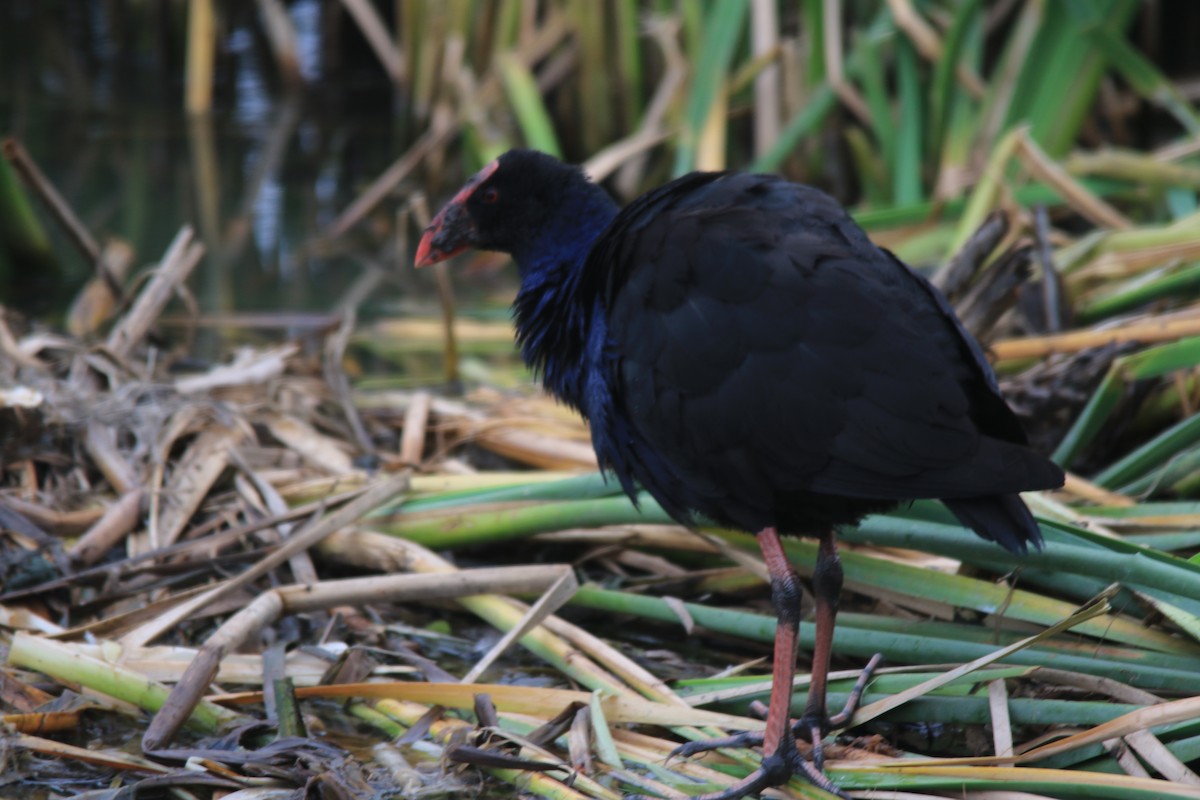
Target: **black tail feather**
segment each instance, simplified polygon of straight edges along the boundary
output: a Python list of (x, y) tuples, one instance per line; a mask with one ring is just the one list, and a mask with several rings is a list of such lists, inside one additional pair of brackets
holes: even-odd
[(1022, 554), (1026, 552), (1028, 544), (1032, 544), (1035, 549), (1042, 550), (1043, 537), (1031, 513), (1017, 494), (1008, 494), (982, 497), (950, 499), (943, 501), (949, 510), (965, 525), (983, 538), (996, 542), (1011, 552)]

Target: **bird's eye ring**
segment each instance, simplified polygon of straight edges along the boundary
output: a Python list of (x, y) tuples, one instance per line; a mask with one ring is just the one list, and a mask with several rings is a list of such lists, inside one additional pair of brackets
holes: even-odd
[(483, 192), (481, 198), (484, 203), (492, 204), (498, 201), (499, 197), (499, 192), (493, 187), (488, 187)]

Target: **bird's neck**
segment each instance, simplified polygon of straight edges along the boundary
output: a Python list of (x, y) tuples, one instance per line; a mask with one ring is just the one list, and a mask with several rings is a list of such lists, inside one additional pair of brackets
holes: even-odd
[(573, 198), (552, 214), (534, 237), (513, 253), (520, 270), (521, 284), (513, 309), (517, 339), (523, 359), (540, 377), (545, 387), (560, 399), (586, 414), (583, 393), (596, 337), (603, 336), (603, 321), (598, 313), (595, 298), (583, 297), (579, 291), (580, 277), (589, 253), (598, 238), (616, 215), (618, 208), (603, 190), (583, 181)]

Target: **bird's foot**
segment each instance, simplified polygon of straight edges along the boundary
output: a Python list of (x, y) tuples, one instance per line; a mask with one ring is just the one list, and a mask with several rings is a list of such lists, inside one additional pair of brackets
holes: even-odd
[[(764, 757), (760, 767), (738, 782), (718, 792), (692, 796), (688, 800), (739, 800), (744, 797), (760, 794), (763, 790), (784, 784), (794, 775), (801, 775), (814, 785), (844, 800), (851, 800), (828, 777), (797, 751), (794, 740), (789, 738), (773, 753)], [(747, 746), (762, 743), (762, 733), (752, 732), (746, 734), (688, 743), (673, 750), (669, 757), (685, 756), (718, 748)], [(641, 795), (630, 795), (625, 800), (653, 800)]]
[[(844, 727), (850, 720), (860, 705), (866, 687), (882, 660), (882, 654), (875, 654), (860, 674), (846, 704), (838, 714), (816, 718), (807, 715), (792, 720), (792, 732), (799, 739), (809, 742), (818, 747), (822, 738), (831, 731)], [(750, 731), (730, 736), (685, 743), (672, 751), (669, 758), (690, 756), (715, 749), (730, 747), (754, 747), (763, 745), (764, 733), (760, 731)], [(768, 713), (768, 705), (756, 701), (750, 705), (750, 712), (755, 716), (765, 719)], [(819, 733), (814, 737), (814, 731)]]
[(882, 660), (882, 654), (877, 653), (869, 661), (860, 674), (842, 710), (833, 716), (825, 714), (823, 708), (820, 714), (807, 713), (802, 717), (794, 721), (792, 727), (793, 735), (812, 744), (812, 762), (818, 770), (824, 770), (824, 752), (822, 740), (830, 731), (842, 728), (848, 724), (860, 705), (866, 687)]
[[(812, 775), (820, 775), (823, 781), (829, 782), (822, 772), (824, 768), (824, 743), (822, 739), (824, 732), (815, 724), (809, 724), (808, 718), (802, 717), (792, 722), (792, 736), (812, 743), (811, 761), (796, 753), (797, 771), (812, 782), (824, 789), (831, 790), (812, 779)], [(699, 754), (727, 747), (762, 747), (764, 736), (762, 730), (744, 730), (744, 732), (715, 739), (705, 739), (685, 742), (672, 750), (667, 760), (674, 758), (690, 758)], [(779, 786), (779, 783), (771, 783), (767, 786)], [(703, 795), (703, 800), (710, 800), (708, 795)], [(716, 800), (715, 794), (711, 800)]]

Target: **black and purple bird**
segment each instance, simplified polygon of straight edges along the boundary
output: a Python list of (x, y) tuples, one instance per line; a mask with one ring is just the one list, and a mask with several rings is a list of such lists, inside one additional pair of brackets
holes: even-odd
[[(822, 769), (821, 738), (848, 719), (854, 708), (829, 716), (824, 698), (841, 578), (834, 528), (917, 498), (940, 498), (967, 528), (1013, 552), (1041, 546), (1040, 529), (1017, 493), (1062, 486), (1063, 471), (1027, 447), (1023, 430), (1003, 398), (984, 355), (937, 289), (886, 250), (876, 247), (836, 201), (816, 189), (767, 175), (697, 172), (678, 178), (621, 208), (577, 168), (537, 151), (510, 150), (476, 174), (435, 217), (418, 245), (416, 266), (437, 263), (469, 248), (509, 252), (519, 267), (521, 285), (512, 310), (521, 354), (549, 391), (587, 418), (597, 458), (632, 498), (641, 486), (674, 518), (685, 525), (714, 524), (755, 532), (767, 566), (778, 620), (772, 691), (765, 732), (683, 746), (684, 755), (731, 744), (763, 745), (763, 767), (734, 786), (703, 800), (732, 800), (784, 782), (796, 772), (837, 793)], [(798, 722), (788, 716), (796, 660), (801, 588), (779, 540), (781, 533), (817, 537), (819, 554), (812, 574), (816, 632), (808, 706)], [(812, 762), (797, 754), (796, 734), (814, 742)]]

